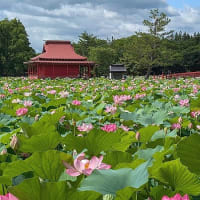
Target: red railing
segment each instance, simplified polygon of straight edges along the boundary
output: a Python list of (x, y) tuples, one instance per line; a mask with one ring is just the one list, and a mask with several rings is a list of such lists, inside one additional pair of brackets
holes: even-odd
[(200, 71), (196, 72), (192, 72), (178, 73), (164, 75), (164, 74), (158, 76), (154, 76), (154, 78), (166, 79), (164, 78), (168, 79), (173, 78), (178, 78), (193, 77), (200, 77)]

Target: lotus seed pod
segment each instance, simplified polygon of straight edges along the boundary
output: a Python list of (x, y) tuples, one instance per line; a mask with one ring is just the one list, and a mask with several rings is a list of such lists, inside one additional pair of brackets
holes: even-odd
[(105, 194), (107, 195), (103, 195), (103, 200), (114, 200), (114, 195), (110, 194)]
[(138, 132), (137, 131), (135, 137), (138, 142), (140, 139), (140, 133)]

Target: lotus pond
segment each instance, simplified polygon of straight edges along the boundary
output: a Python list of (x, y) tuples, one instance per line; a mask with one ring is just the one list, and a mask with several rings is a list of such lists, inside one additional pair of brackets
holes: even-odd
[(145, 80), (141, 78), (122, 80), (110, 80), (102, 78), (85, 80), (77, 79), (32, 80), (25, 78), (0, 78), (0, 199), (17, 200), (112, 200), (132, 200), (191, 199), (196, 200), (200, 199), (200, 79), (185, 79), (169, 80), (155, 79)]

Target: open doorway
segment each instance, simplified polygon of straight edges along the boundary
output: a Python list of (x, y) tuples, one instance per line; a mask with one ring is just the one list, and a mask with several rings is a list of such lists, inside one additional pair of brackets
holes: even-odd
[(81, 65), (80, 68), (80, 77), (83, 78), (88, 78), (88, 66), (85, 66)]

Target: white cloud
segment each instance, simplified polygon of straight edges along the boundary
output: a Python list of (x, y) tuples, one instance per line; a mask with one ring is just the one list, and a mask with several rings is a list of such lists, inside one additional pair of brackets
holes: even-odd
[(198, 8), (193, 8), (189, 6), (186, 6), (182, 9), (177, 9), (178, 15), (179, 16), (174, 16), (171, 18), (171, 22), (169, 26), (172, 29), (178, 31), (187, 32), (191, 34), (195, 32), (199, 32), (200, 28), (200, 20), (199, 22), (200, 16), (200, 9)]
[(148, 18), (150, 9), (159, 7), (161, 11), (164, 11), (172, 20), (169, 26), (169, 29), (173, 29), (177, 31), (182, 30), (182, 31), (193, 32), (200, 30), (199, 20), (200, 16), (200, 9), (187, 6), (182, 10), (175, 8), (167, 4), (165, 0), (123, 0), (125, 1), (117, 0), (56, 0), (48, 0), (44, 1), (34, 0), (1, 0), (0, 17), (2, 19), (6, 17), (10, 19), (15, 18), (20, 19), (25, 26), (32, 45), (37, 51), (41, 51), (43, 42), (46, 39), (62, 39), (76, 41), (79, 35), (84, 31), (86, 31), (104, 39), (114, 37), (116, 38), (129, 36), (135, 33), (135, 31), (145, 31), (146, 29), (142, 23), (143, 20)]

